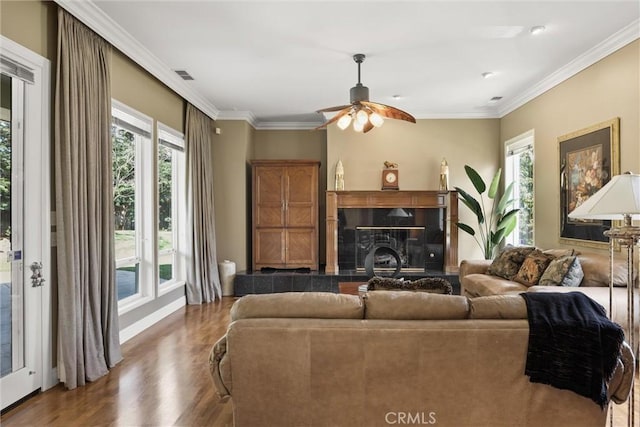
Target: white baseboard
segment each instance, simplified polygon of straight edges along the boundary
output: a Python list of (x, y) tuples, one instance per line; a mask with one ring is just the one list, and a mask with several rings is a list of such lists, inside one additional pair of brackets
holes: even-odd
[(183, 296), (158, 310), (143, 318), (129, 326), (121, 330), (119, 335), (121, 344), (122, 344), (156, 323), (174, 312), (180, 308), (186, 305), (186, 296)]

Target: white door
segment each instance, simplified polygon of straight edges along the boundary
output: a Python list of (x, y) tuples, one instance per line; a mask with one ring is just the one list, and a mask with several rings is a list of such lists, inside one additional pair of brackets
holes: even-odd
[(43, 379), (50, 375), (43, 362), (47, 357), (43, 358), (43, 344), (43, 312), (48, 315), (48, 310), (43, 310), (43, 288), (49, 286), (48, 265), (49, 236), (47, 228), (49, 212), (48, 138), (42, 139), (41, 129), (48, 126), (48, 118), (43, 119), (41, 112), (40, 86), (33, 80), (43, 76), (20, 62), (21, 58), (10, 55), (3, 44), (0, 54), (0, 96), (1, 100), (0, 111), (0, 404), (3, 409), (25, 396), (44, 387)]

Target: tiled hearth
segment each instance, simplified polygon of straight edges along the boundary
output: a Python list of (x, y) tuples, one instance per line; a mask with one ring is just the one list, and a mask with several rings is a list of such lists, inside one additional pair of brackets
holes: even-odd
[[(354, 271), (345, 271), (338, 274), (326, 274), (322, 271), (300, 272), (293, 271), (253, 272), (242, 271), (237, 273), (234, 282), (235, 297), (250, 294), (276, 293), (283, 292), (339, 292), (339, 283), (346, 282), (360, 282), (365, 283), (368, 279), (366, 274)], [(401, 273), (399, 277), (403, 277), (407, 280), (414, 280), (424, 277), (442, 277), (448, 280), (452, 284), (454, 294), (460, 294), (460, 287), (457, 273), (445, 273), (441, 271), (428, 271), (426, 272), (413, 272)]]

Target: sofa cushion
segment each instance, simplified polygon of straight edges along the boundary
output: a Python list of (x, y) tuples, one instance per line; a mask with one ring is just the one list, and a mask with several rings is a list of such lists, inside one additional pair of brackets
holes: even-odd
[(513, 295), (494, 295), (469, 299), (470, 309), (470, 313), (469, 317), (472, 319), (527, 319), (527, 308), (524, 299), (519, 295), (511, 294)]
[(398, 290), (411, 291), (426, 292), (444, 294), (452, 294), (452, 287), (449, 281), (445, 279), (437, 277), (433, 277), (423, 278), (412, 281), (400, 279), (377, 277), (373, 277), (368, 282), (367, 291), (378, 290)]
[(564, 286), (575, 287), (579, 286), (584, 276), (579, 259), (574, 255), (564, 256), (552, 260), (540, 279), (537, 285), (544, 286)]
[(527, 291), (528, 287), (520, 283), (504, 279), (494, 276), (486, 274), (476, 273), (464, 277), (465, 287), (464, 287), (466, 294), (470, 297), (474, 297), (505, 294), (518, 294)]
[[(609, 254), (587, 253), (583, 253), (578, 256), (584, 274), (584, 278), (581, 286), (589, 287), (596, 286), (609, 286)], [(626, 286), (627, 282), (627, 266), (626, 259), (615, 259), (613, 267), (613, 286)]]
[(230, 310), (231, 321), (250, 318), (311, 318), (334, 319), (362, 319), (364, 315), (364, 305), (360, 297), (353, 295), (328, 293), (324, 292), (291, 292), (283, 293), (252, 295), (244, 296), (235, 302)]
[(370, 291), (365, 296), (365, 319), (415, 320), (437, 320), (464, 319), (468, 318), (469, 308), (468, 298), (462, 296), (437, 294), (420, 292), (392, 291)]
[(531, 286), (536, 285), (546, 269), (554, 257), (548, 254), (544, 254), (541, 250), (536, 249), (527, 255), (518, 272), (514, 278), (514, 280), (527, 286)]
[(495, 259), (489, 267), (487, 271), (488, 274), (511, 280), (516, 276), (527, 255), (535, 249), (534, 247), (516, 247), (509, 245), (506, 246)]

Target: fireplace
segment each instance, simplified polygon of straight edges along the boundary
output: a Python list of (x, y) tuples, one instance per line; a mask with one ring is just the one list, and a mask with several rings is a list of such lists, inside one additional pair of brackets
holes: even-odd
[[(419, 191), (327, 191), (327, 259), (326, 272), (330, 274), (342, 271), (364, 271), (364, 264), (366, 256), (377, 247), (384, 246), (392, 248), (398, 254), (401, 264), (401, 271), (412, 272), (444, 271), (449, 273), (457, 270), (457, 192)], [(395, 270), (397, 261), (392, 257), (382, 255), (374, 260), (376, 270)]]

